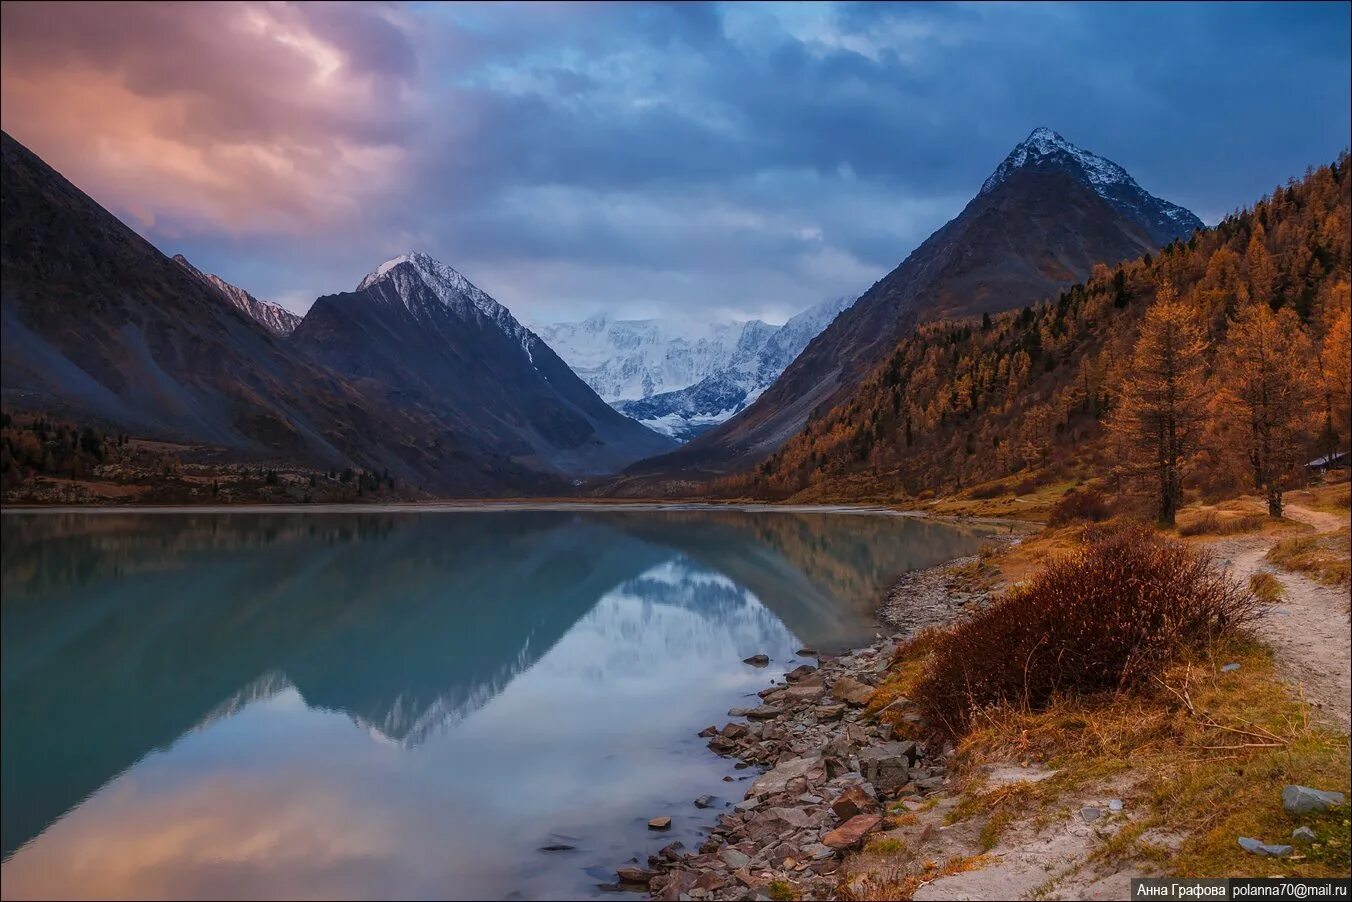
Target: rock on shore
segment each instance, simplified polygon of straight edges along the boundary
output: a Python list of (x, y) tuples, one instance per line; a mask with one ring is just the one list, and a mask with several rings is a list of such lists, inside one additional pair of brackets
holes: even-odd
[[(946, 759), (917, 742), (893, 737), (891, 725), (879, 723), (863, 710), (895, 656), (895, 640), (888, 639), (843, 656), (821, 658), (817, 667), (801, 666), (785, 674), (785, 681), (761, 691), (762, 706), (735, 712), (751, 722), (733, 721), (707, 737), (712, 751), (764, 768), (733, 809), (720, 815), (700, 848), (653, 855), (648, 861), (650, 894), (658, 900), (768, 900), (772, 883), (805, 898), (829, 898), (834, 894), (843, 853), (866, 845), (869, 835), (885, 826), (888, 809), (938, 790), (946, 782)], [(910, 702), (900, 698), (895, 706), (906, 708)]]

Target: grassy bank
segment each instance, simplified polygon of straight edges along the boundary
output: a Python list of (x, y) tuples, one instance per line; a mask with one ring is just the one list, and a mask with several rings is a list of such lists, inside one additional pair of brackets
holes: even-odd
[[(883, 720), (893, 719), (887, 704), (902, 696), (916, 701), (923, 710), (940, 674), (949, 680), (942, 703), (959, 704), (951, 680), (961, 678), (974, 704), (942, 724), (893, 721), (899, 735), (954, 743), (952, 787), (943, 803), (895, 808), (886, 831), (853, 861), (842, 885), (847, 898), (907, 898), (928, 882), (945, 878), (964, 895), (998, 891), (1007, 897), (1072, 897), (1097, 883), (1126, 875), (1197, 876), (1347, 876), (1352, 867), (1348, 805), (1312, 815), (1290, 816), (1282, 809), (1282, 786), (1296, 784), (1349, 793), (1349, 738), (1317, 723), (1311, 706), (1278, 676), (1272, 652), (1242, 625), (1165, 636), (1147, 662), (1133, 657), (1131, 679), (1092, 668), (1043, 692), (1021, 688), (1018, 670), (1037, 668), (1021, 658), (974, 654), (974, 632), (1015, 647), (1021, 625), (998, 613), (999, 598), (964, 626), (922, 634), (910, 643), (870, 705)], [(1086, 602), (1070, 573), (1050, 580), (1046, 560), (1086, 554), (1096, 528), (1081, 525), (1049, 530), (1003, 554), (985, 555), (962, 574), (974, 585), (1021, 584), (1011, 595), (1036, 606), (1040, 586), (1074, 609)], [(1076, 620), (1072, 633), (1033, 645), (1071, 648), (1108, 667), (1106, 652), (1122, 650), (1107, 625)], [(1313, 828), (1317, 839), (1281, 859), (1254, 856), (1237, 845), (1240, 835), (1286, 845), (1297, 827)], [(1249, 513), (1237, 505), (1218, 520), (1239, 519)], [(1048, 863), (1019, 870), (1023, 859)], [(1121, 801), (1121, 812), (1107, 810), (1109, 799)], [(1124, 601), (1138, 617), (1139, 598)]]

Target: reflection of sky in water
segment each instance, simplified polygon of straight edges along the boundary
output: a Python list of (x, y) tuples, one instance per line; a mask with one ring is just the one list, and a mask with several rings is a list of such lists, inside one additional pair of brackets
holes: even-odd
[[(197, 641), (200, 629), (236, 630), (252, 656), (216, 635), (202, 673), (220, 671), (231, 657), (272, 662), (226, 702), (201, 706), (167, 749), (148, 734), (139, 763), (99, 778), (105, 784), (63, 816), (62, 768), (44, 765), (40, 744), (79, 741), (96, 760), (101, 734), (70, 735), (75, 726), (37, 714), (61, 687), (27, 685), (37, 675), (103, 683), (78, 689), (88, 704), (136, 705), (135, 692), (162, 654), (157, 644), (92, 664), (102, 671), (82, 674), (80, 658), (52, 663), (33, 651), (10, 668), (15, 625), (58, 658), (80, 629), (99, 629), (86, 603), (54, 592), (50, 617), (5, 603), (5, 804), (45, 805), (44, 784), (52, 784), (55, 823), (5, 861), (2, 879), (8, 897), (503, 897), (590, 896), (616, 865), (679, 838), (692, 848), (710, 815), (690, 802), (705, 792), (736, 800), (743, 784), (721, 782), (725, 774), (747, 775), (708, 753), (694, 732), (752, 696), (777, 670), (757, 671), (739, 662), (757, 651), (787, 663), (801, 640), (745, 585), (699, 561), (712, 559), (701, 539), (662, 548), (650, 523), (604, 536), (570, 519), (522, 524), (523, 541), (478, 546), (505, 552), (481, 571), (424, 548), (446, 548), (442, 527), (398, 525), (335, 556), (328, 541), (290, 548), (290, 567), (309, 567), (313, 585), (356, 586), (348, 567), (398, 569), (401, 605), (376, 591), (355, 606), (327, 606), (326, 593), (286, 592), (270, 604), (321, 605), (309, 617), (329, 616), (356, 627), (350, 634), (331, 623), (310, 633), (266, 607), (253, 630), (228, 596), (212, 614), (204, 590), (162, 608), (142, 606), (143, 627), (175, 645)], [(752, 559), (771, 555), (763, 588), (807, 586), (779, 572), (795, 570), (791, 556), (735, 529), (720, 536), (721, 550)], [(576, 618), (552, 630), (550, 588), (564, 598), (570, 585), (593, 593)], [(440, 686), (439, 654), (485, 659), (452, 672), (473, 675), (474, 685)], [(463, 588), (431, 607), (417, 606), (419, 586), (459, 577)], [(74, 596), (111, 594), (125, 577), (120, 565), (112, 575), (81, 579)], [(188, 664), (175, 664), (169, 699), (189, 695), (198, 676)], [(372, 615), (420, 617), (418, 642)], [(671, 833), (649, 833), (643, 822), (659, 813), (675, 816)], [(21, 557), (6, 549), (6, 587), (18, 585)], [(211, 569), (233, 544), (228, 541), (189, 570)], [(44, 598), (24, 569), (22, 605)], [(260, 651), (270, 623), (291, 639)], [(479, 635), (504, 630), (505, 642), (458, 635), (466, 623)], [(541, 853), (537, 847), (554, 842), (575, 844), (576, 852)], [(202, 622), (178, 623), (194, 596)], [(823, 521), (813, 545), (831, 542), (831, 524)], [(19, 831), (6, 810), (6, 848)], [(325, 584), (324, 568), (337, 568), (343, 578)], [(173, 571), (183, 578), (183, 552), (176, 550)], [(246, 582), (267, 583), (250, 563)], [(382, 680), (394, 668), (404, 675), (394, 686)], [(373, 541), (377, 556), (364, 558), (360, 548)], [(812, 618), (788, 605), (801, 624)]]

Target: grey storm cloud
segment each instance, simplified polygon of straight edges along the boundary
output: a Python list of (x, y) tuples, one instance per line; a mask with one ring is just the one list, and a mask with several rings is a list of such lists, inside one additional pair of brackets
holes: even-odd
[[(961, 208), (1008, 149), (1041, 124), (1126, 166), (1146, 188), (1214, 220), (1347, 146), (1349, 125), (1348, 4), (750, 4), (80, 5), (57, 17), (25, 3), (4, 4), (4, 126), (170, 253), (179, 252), (258, 293), (302, 310), (315, 295), (348, 288), (386, 256), (417, 247), (456, 266), (506, 304), (535, 319), (573, 318), (599, 311), (640, 315), (675, 308), (780, 318), (825, 296), (864, 289)], [(45, 96), (118, 107), (135, 131), (93, 115), (75, 127), (35, 98)]]

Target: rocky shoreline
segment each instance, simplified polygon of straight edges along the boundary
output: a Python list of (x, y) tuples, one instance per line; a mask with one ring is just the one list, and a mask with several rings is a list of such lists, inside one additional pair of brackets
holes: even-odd
[[(876, 711), (867, 710), (872, 697), (894, 663), (900, 643), (920, 628), (949, 620), (967, 606), (984, 599), (984, 592), (951, 592), (948, 575), (959, 561), (908, 574), (889, 593), (879, 618), (895, 631), (867, 646), (842, 655), (823, 655), (804, 649), (797, 656), (817, 659), (817, 665), (800, 665), (759, 693), (762, 703), (756, 708), (733, 708), (724, 727), (710, 726), (700, 732), (714, 753), (739, 759), (738, 768), (762, 768), (739, 802), (720, 814), (698, 850), (671, 843), (645, 862), (633, 861), (617, 870), (618, 888), (636, 890), (644, 887), (658, 900), (758, 900), (791, 898), (834, 899), (845, 854), (866, 845), (870, 835), (888, 826), (888, 820), (924, 807), (926, 797), (946, 788), (951, 751), (898, 735), (924, 736), (926, 724), (907, 699), (898, 697)], [(769, 660), (761, 654), (745, 660), (750, 666), (768, 666)], [(707, 808), (713, 801), (706, 796), (694, 804)]]

